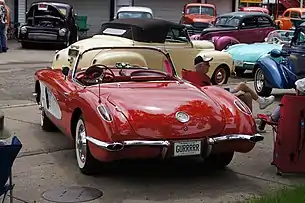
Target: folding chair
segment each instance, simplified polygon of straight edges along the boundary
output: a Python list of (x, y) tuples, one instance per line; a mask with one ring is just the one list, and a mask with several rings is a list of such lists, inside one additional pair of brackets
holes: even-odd
[(15, 136), (14, 136), (12, 140), (12, 141), (11, 145), (1, 145), (0, 148), (0, 166), (1, 164), (0, 171), (0, 197), (3, 195), (2, 203), (4, 203), (7, 193), (10, 192), (10, 203), (14, 202), (13, 201), (13, 190), (14, 184), (12, 184), (12, 169), (13, 163), (22, 147), (22, 145), (19, 139)]

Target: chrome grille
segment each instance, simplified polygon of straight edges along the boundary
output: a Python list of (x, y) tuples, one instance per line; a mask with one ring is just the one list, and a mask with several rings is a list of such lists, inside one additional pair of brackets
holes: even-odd
[(29, 39), (38, 40), (50, 40), (54, 41), (57, 40), (57, 35), (53, 34), (41, 33), (29, 33), (28, 36)]

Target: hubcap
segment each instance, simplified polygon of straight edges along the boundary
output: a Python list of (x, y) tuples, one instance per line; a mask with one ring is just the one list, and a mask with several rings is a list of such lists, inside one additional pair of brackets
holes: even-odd
[(217, 85), (218, 84), (222, 84), (224, 82), (226, 75), (226, 73), (224, 69), (219, 69), (216, 73), (216, 77), (215, 77)]
[(263, 88), (264, 84), (264, 76), (262, 71), (260, 70), (262, 69), (258, 69), (256, 73), (255, 81), (256, 85), (256, 88), (258, 92), (261, 92)]
[(80, 168), (83, 168), (86, 162), (87, 150), (86, 134), (85, 127), (83, 120), (80, 119), (77, 124), (76, 131), (76, 136), (75, 140), (76, 148), (76, 152), (78, 164)]

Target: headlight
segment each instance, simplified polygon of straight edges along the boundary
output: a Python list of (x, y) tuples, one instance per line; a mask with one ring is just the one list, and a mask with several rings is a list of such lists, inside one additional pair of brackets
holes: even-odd
[(59, 30), (59, 35), (61, 36), (65, 36), (67, 31), (65, 28), (63, 28)]
[(25, 27), (21, 27), (20, 30), (21, 34), (23, 34), (27, 33), (27, 28)]
[(99, 113), (103, 119), (109, 122), (113, 121), (112, 120), (112, 118), (109, 112), (109, 109), (104, 105), (100, 105), (99, 107), (98, 105), (98, 109), (97, 107)]

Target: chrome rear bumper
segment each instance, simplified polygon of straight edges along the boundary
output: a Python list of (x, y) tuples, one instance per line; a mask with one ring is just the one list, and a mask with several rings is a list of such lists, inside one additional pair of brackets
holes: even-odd
[[(109, 151), (119, 151), (125, 148), (125, 147), (134, 146), (142, 146), (153, 147), (164, 148), (163, 152), (166, 153), (167, 148), (171, 146), (172, 141), (164, 141), (160, 140), (158, 141), (136, 140), (131, 140), (119, 142), (111, 142), (113, 143), (104, 142), (88, 136), (86, 139), (90, 142), (100, 147)], [(255, 143), (263, 140), (264, 138), (262, 135), (258, 134), (251, 135), (239, 134), (230, 134), (232, 135), (227, 135), (218, 137), (208, 138), (207, 141), (208, 145), (212, 145), (223, 142), (229, 141), (233, 141), (244, 140)]]

